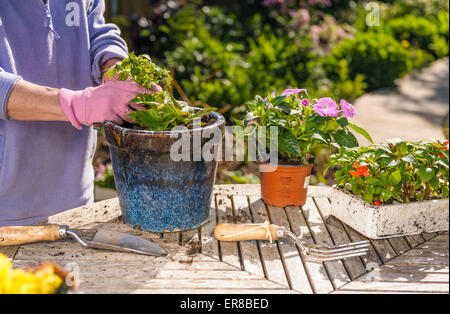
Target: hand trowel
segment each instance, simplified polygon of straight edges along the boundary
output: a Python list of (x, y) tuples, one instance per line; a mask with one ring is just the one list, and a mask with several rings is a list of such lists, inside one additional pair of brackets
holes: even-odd
[(67, 226), (52, 225), (46, 226), (18, 226), (4, 227), (0, 228), (0, 247), (17, 245), (45, 241), (55, 241), (69, 237), (73, 238), (85, 248), (91, 248), (108, 250), (156, 256), (164, 256), (168, 254), (164, 249), (154, 243), (136, 236), (124, 233), (106, 230), (99, 230), (91, 241), (87, 241), (81, 237)]

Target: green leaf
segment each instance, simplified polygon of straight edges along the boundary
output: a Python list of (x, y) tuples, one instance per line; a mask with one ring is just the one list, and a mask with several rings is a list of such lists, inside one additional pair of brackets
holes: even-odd
[(396, 186), (401, 183), (402, 179), (401, 171), (394, 171), (389, 177), (389, 181), (392, 186)]
[(330, 145), (331, 140), (329, 136), (323, 132), (319, 130), (315, 130), (311, 138), (314, 139), (318, 140), (328, 145)]
[(279, 150), (282, 152), (288, 153), (293, 155), (297, 155), (297, 156), (301, 155), (301, 150), (297, 139), (292, 133), (287, 131), (287, 132), (282, 133), (279, 137)]
[(352, 133), (344, 131), (345, 130), (338, 130), (334, 132), (333, 131), (332, 135), (337, 144), (342, 147), (347, 147), (349, 148), (358, 147), (359, 145), (358, 141)]
[(196, 112), (192, 117), (192, 119), (199, 119), (208, 114), (215, 111), (217, 109), (215, 108), (205, 108)]
[(367, 191), (363, 194), (363, 198), (367, 203), (372, 204), (373, 204), (373, 193), (371, 193), (368, 191)]
[(140, 125), (150, 130), (157, 131), (162, 131), (166, 129), (168, 125), (174, 117), (169, 118), (164, 118), (159, 111), (151, 109), (147, 110), (142, 110), (136, 111), (128, 115), (131, 119)]
[(287, 128), (287, 123), (286, 119), (280, 118), (273, 118), (268, 121), (273, 125), (282, 126), (280, 127)]
[(419, 170), (419, 175), (424, 182), (426, 183), (430, 181), (435, 175), (436, 173), (435, 169), (427, 167), (428, 166), (422, 166)]
[(351, 123), (349, 123), (349, 127), (355, 131), (362, 135), (372, 144), (374, 143), (372, 138), (368, 132), (362, 128), (355, 125)]
[(416, 157), (412, 154), (409, 154), (407, 155), (402, 158), (401, 159), (406, 162), (410, 163), (414, 165), (418, 164), (418, 161)]
[(392, 158), (382, 158), (381, 161), (381, 166), (384, 168), (390, 168), (395, 167), (398, 163), (398, 161)]
[(340, 118), (336, 120), (339, 125), (344, 129), (348, 126), (349, 126), (349, 122), (347, 118), (343, 117), (341, 118)]

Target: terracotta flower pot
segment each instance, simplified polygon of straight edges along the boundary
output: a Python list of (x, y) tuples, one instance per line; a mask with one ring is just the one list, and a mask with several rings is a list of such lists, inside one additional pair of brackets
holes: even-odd
[(279, 207), (292, 206), (302, 206), (306, 203), (307, 193), (309, 185), (310, 177), (313, 165), (297, 166), (273, 166), (266, 164), (260, 164), (261, 176), (261, 187), (262, 199), (266, 204)]

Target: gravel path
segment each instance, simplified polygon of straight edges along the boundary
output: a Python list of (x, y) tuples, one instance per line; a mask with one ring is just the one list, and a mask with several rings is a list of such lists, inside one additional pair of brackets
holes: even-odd
[[(445, 58), (435, 62), (428, 67), (419, 72), (415, 72), (400, 80), (397, 89), (387, 89), (367, 94), (358, 99), (355, 104), (358, 115), (353, 121), (367, 130), (372, 136), (375, 142), (382, 142), (392, 138), (400, 138), (406, 140), (427, 140), (444, 138), (442, 123), (449, 110), (449, 59)], [(362, 144), (368, 144), (367, 140), (360, 138)]]

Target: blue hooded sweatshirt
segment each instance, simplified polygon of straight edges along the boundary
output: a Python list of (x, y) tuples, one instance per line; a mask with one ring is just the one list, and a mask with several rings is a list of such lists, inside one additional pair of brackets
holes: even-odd
[(123, 58), (127, 56), (127, 48), (117, 27), (104, 21), (104, 0), (1, 0), (0, 9), (0, 226), (31, 224), (56, 213), (92, 202), (94, 174), (92, 160), (96, 145), (96, 131), (91, 127), (84, 127), (82, 131), (77, 131), (70, 123), (60, 122), (30, 122), (9, 120), (6, 108), (9, 96), (16, 82), (21, 79), (37, 84), (57, 88), (80, 90), (101, 83), (101, 65), (110, 58)]

